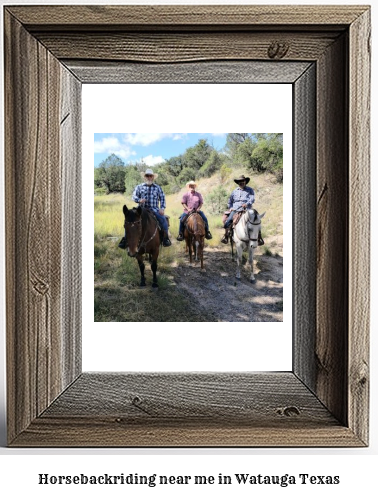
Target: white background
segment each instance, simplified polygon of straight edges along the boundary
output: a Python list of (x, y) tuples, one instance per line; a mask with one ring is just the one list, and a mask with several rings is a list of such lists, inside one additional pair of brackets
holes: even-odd
[[(283, 132), (284, 143), (284, 321), (260, 323), (155, 323), (153, 329), (149, 323), (99, 323), (93, 321), (93, 259), (87, 257), (93, 255), (93, 185), (83, 184), (83, 371), (290, 371), (292, 367), (291, 353), (292, 349), (292, 233), (292, 160), (292, 85), (286, 84), (257, 85), (243, 84), (237, 92), (234, 84), (194, 84), (119, 85), (83, 85), (83, 171), (93, 173), (93, 143), (94, 133), (170, 132), (175, 133), (218, 133), (239, 130), (248, 130), (256, 132)], [(269, 222), (269, 209), (262, 224)], [(140, 353), (137, 357), (125, 353)], [(230, 269), (236, 265), (230, 262)]]
[[(358, 497), (373, 498), (377, 490), (376, 482), (378, 421), (377, 402), (377, 343), (375, 334), (377, 327), (377, 287), (375, 281), (378, 275), (376, 262), (372, 259), (371, 358), (371, 445), (366, 449), (201, 449), (113, 449), (87, 450), (83, 449), (57, 450), (9, 450), (5, 448), (5, 438), (4, 395), (1, 411), (0, 485), (0, 490), (4, 498), (25, 496), (42, 499), (46, 498), (82, 498), (85, 492), (95, 498), (102, 498), (105, 494), (114, 499), (125, 499), (131, 494), (138, 494), (138, 498), (191, 498), (195, 495), (201, 498), (228, 498), (233, 495), (240, 499), (280, 496), (284, 498), (302, 499), (304, 495), (309, 499), (333, 499), (337, 497), (349, 500)], [(153, 488), (140, 490), (109, 487), (101, 487), (85, 489), (79, 487), (37, 486), (37, 473), (64, 474), (82, 473), (94, 474), (107, 472), (113, 474), (123, 473), (196, 474), (230, 474), (243, 472), (253, 474), (300, 473), (341, 475), (340, 486), (299, 486), (285, 488), (275, 487), (239, 487), (235, 485), (214, 489), (208, 487), (181, 489), (177, 486), (163, 489)], [(378, 187), (377, 176), (377, 140), (372, 143), (372, 212), (374, 221), (378, 215), (376, 191)], [(372, 90), (377, 88), (376, 68), (377, 38), (374, 28), (377, 23), (377, 15), (374, 7), (372, 12), (373, 28), (373, 59)], [(372, 91), (372, 137), (378, 137), (376, 92)], [(372, 228), (371, 256), (378, 255), (376, 223)], [(366, 4), (360, 1), (323, 1), (322, 4)], [(237, 4), (254, 2), (209, 1), (205, 4)], [(2, 323), (1, 355), (4, 360), (4, 323)], [(2, 248), (0, 271), (4, 280), (4, 252)], [(1, 388), (5, 394), (4, 372), (1, 371)], [(303, 2), (291, 1), (291, 4), (313, 4), (313, 1)], [(89, 2), (67, 1), (62, 4), (85, 3)], [(12, 0), (12, 4), (25, 3)], [(276, 4), (288, 4), (277, 0)], [(128, 3), (112, 1), (113, 4)], [(92, 4), (103, 3), (92, 0)], [(270, 3), (259, 0), (259, 4)], [(4, 302), (1, 310), (4, 314)], [(5, 224), (1, 219), (2, 229)]]

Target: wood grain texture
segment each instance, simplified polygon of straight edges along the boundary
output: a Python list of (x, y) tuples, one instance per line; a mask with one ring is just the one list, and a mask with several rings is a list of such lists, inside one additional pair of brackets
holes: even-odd
[(317, 88), (318, 109), (317, 114), (317, 248), (317, 331), (315, 348), (317, 364), (316, 394), (340, 421), (347, 425), (348, 341), (348, 246), (349, 233), (348, 228), (349, 181), (348, 168), (348, 118), (347, 99), (348, 91), (346, 78), (347, 64), (347, 35), (340, 37), (337, 42), (328, 49), (318, 63), (317, 70), (318, 83)]
[(284, 62), (232, 61), (171, 64), (161, 64), (117, 63), (89, 61), (62, 60), (63, 64), (68, 67), (71, 73), (77, 76), (82, 83), (144, 83), (148, 84), (157, 83), (267, 83), (273, 82), (292, 83), (306, 71), (310, 63), (302, 62)]
[(61, 155), (60, 160), (62, 180), (61, 190), (62, 200), (62, 257), (61, 264), (62, 276), (61, 285), (62, 341), (61, 353), (63, 365), (62, 375), (62, 386), (65, 387), (81, 374), (82, 344), (81, 346), (82, 286), (81, 266), (82, 262), (81, 254), (82, 226), (81, 216), (82, 208), (82, 182), (81, 153), (82, 147), (81, 118), (81, 82), (61, 65), (61, 80), (60, 141)]
[(192, 26), (198, 27), (207, 26), (219, 26), (223, 28), (234, 26), (250, 26), (256, 29), (265, 26), (294, 26), (334, 25), (338, 27), (349, 25), (366, 10), (366, 6), (314, 6), (292, 5), (288, 6), (268, 5), (239, 5), (207, 6), (195, 5), (187, 6), (183, 5), (135, 6), (112, 6), (108, 5), (98, 6), (45, 6), (18, 6), (6, 7), (15, 16), (30, 30), (43, 27), (73, 29), (86, 27), (91, 28), (105, 26), (118, 27), (133, 26), (141, 29), (153, 26), (182, 28)]
[(5, 14), (5, 115), (7, 124), (5, 141), (6, 169), (6, 241), (7, 269), (7, 354), (8, 375), (7, 386), (8, 410), (8, 434), (10, 442), (20, 432), (55, 399), (72, 379), (62, 376), (66, 368), (62, 360), (62, 293), (62, 175), (60, 158), (61, 76), (61, 64), (14, 19)]
[(36, 38), (56, 57), (60, 59), (68, 59), (72, 58), (86, 60), (123, 61), (171, 63), (176, 62), (208, 60), (288, 60), (313, 61), (319, 58), (326, 48), (340, 35), (336, 32), (312, 33), (302, 32), (296, 33), (262, 32), (230, 32), (214, 33), (210, 32), (188, 33), (114, 32), (61, 32), (35, 32)]
[(370, 302), (369, 298), (370, 284), (370, 132), (370, 29), (370, 11), (366, 11), (350, 28), (350, 43), (351, 77), (349, 100), (350, 145), (349, 154), (350, 197), (349, 210), (349, 326), (349, 350), (348, 355), (349, 365), (348, 369), (349, 379), (349, 427), (365, 441), (368, 442), (369, 384), (369, 332)]
[[(5, 7), (5, 116), (7, 307), (7, 347), (8, 437), (11, 446), (366, 446), (368, 442), (368, 345), (369, 200), (369, 46), (370, 26), (369, 7), (288, 7), (285, 12), (273, 6), (240, 9), (236, 6), (198, 8), (173, 6), (121, 7)], [(310, 288), (303, 280), (297, 283), (304, 295), (298, 299), (297, 317), (304, 321), (294, 343), (294, 369), (292, 374), (175, 374), (165, 375), (80, 374), (80, 228), (80, 87), (82, 81), (110, 81), (172, 79), (183, 83), (185, 68), (193, 70), (193, 79), (205, 67), (203, 81), (212, 82), (223, 74), (226, 81), (250, 79), (245, 63), (253, 59), (271, 64), (268, 78), (288, 77), (281, 63), (298, 65), (305, 61), (316, 61), (316, 282), (311, 267), (304, 270)], [(306, 62), (304, 73), (299, 72), (294, 94), (297, 111), (295, 158), (298, 185), (310, 195), (314, 174), (311, 107), (313, 77)], [(295, 250), (304, 264), (303, 249), (313, 238), (314, 207), (296, 195), (296, 203), (305, 210), (302, 215), (296, 213), (296, 223), (303, 226), (303, 241), (296, 237)], [(352, 218), (355, 214), (365, 223), (359, 226), (355, 240), (352, 236)], [(316, 284), (316, 323), (312, 319)], [(262, 79), (263, 69), (252, 76)], [(237, 64), (245, 68), (238, 75)]]
[(312, 64), (293, 85), (294, 133), (294, 142), (293, 207), (294, 211), (293, 228), (293, 260), (294, 270), (293, 274), (294, 284), (293, 308), (294, 312), (294, 332), (293, 365), (294, 373), (314, 392), (316, 388), (317, 370), (315, 354), (316, 332), (316, 272), (317, 268), (316, 253), (316, 161), (316, 65)]
[(302, 445), (334, 446), (337, 441), (342, 446), (361, 446), (360, 442), (347, 428), (343, 428), (311, 392), (291, 373), (242, 374), (238, 373), (146, 374), (118, 374), (92, 373), (83, 375), (55, 402), (14, 442), (15, 446), (32, 446), (37, 436), (43, 446), (67, 446), (67, 442), (82, 446), (101, 446), (104, 441), (110, 446), (250, 446), (290, 446), (297, 442), (299, 432)]

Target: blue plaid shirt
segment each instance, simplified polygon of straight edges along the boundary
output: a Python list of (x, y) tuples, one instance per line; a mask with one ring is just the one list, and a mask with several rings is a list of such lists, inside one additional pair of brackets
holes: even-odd
[(251, 208), (255, 200), (254, 191), (251, 187), (245, 186), (244, 190), (239, 187), (234, 190), (231, 195), (228, 201), (228, 207), (229, 209), (238, 211), (242, 206), (243, 204), (247, 204), (247, 208)]
[(150, 187), (146, 182), (137, 186), (134, 190), (132, 197), (133, 201), (138, 202), (142, 199), (145, 199), (146, 201), (144, 206), (156, 212), (160, 209), (165, 209), (166, 205), (164, 192), (160, 186), (154, 183)]

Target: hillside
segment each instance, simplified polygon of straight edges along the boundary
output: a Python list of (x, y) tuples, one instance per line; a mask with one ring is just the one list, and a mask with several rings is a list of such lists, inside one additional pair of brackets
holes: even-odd
[[(182, 213), (181, 198), (185, 190), (167, 196), (167, 213), (170, 217), (171, 248), (161, 248), (158, 263), (159, 289), (156, 293), (151, 290), (151, 272), (146, 261), (147, 288), (139, 289), (139, 274), (137, 262), (116, 246), (123, 233), (123, 221), (122, 206), (125, 202), (130, 207), (135, 205), (130, 199), (122, 195), (95, 196), (95, 321), (282, 321), (283, 315), (283, 222), (282, 217), (283, 185), (277, 182), (271, 173), (253, 174), (249, 185), (254, 188), (256, 199), (254, 207), (261, 213), (265, 211), (262, 230), (265, 246), (258, 248), (255, 254), (255, 274), (257, 282), (253, 285), (249, 283), (249, 264), (243, 268), (241, 281), (235, 279), (236, 264), (232, 262), (230, 246), (219, 243), (223, 233), (221, 215), (209, 214), (207, 200), (214, 188), (220, 185), (220, 176), (217, 172), (212, 177), (199, 179), (198, 190), (204, 197), (205, 202), (203, 208), (209, 219), (213, 239), (205, 242), (204, 262), (206, 270), (202, 273), (198, 264), (190, 265), (185, 250), (185, 244), (176, 241), (178, 230), (178, 217)], [(242, 172), (235, 171), (231, 173), (222, 185), (228, 194), (237, 186), (232, 180)]]

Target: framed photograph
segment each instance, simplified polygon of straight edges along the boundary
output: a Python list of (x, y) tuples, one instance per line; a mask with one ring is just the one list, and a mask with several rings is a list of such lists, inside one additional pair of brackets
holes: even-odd
[[(9, 447), (153, 447), (226, 447), (346, 447), (369, 446), (369, 253), (370, 7), (361, 6), (170, 6), (5, 6), (5, 143), (7, 326), (7, 423)], [(91, 372), (82, 371), (82, 219), (81, 214), (82, 86), (87, 83), (128, 84), (218, 84), (289, 83), (292, 87), (293, 116), (292, 325), (292, 371), (153, 371)], [(125, 351), (125, 357), (143, 357), (143, 352)], [(232, 328), (228, 340), (233, 343)]]

